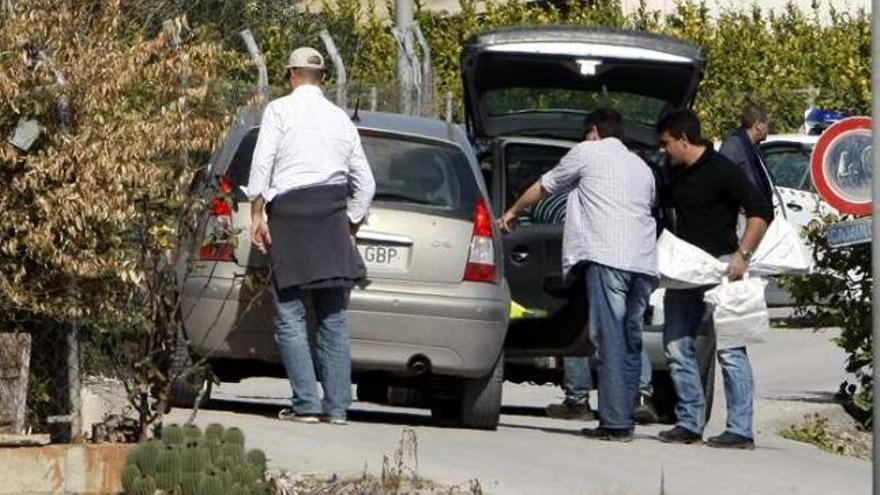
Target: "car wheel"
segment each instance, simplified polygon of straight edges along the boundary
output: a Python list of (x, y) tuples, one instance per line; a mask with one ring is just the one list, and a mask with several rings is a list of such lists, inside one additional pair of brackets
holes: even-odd
[(493, 430), (497, 427), (500, 415), (504, 374), (504, 355), (502, 351), (499, 356), (493, 369), (487, 376), (473, 379), (465, 379), (463, 383), (460, 413), (460, 421), (463, 426), (469, 428)]
[(171, 376), (177, 376), (171, 383), (169, 407), (193, 408), (198, 400), (199, 407), (203, 407), (208, 403), (212, 389), (212, 381), (207, 378), (207, 369), (195, 369), (186, 340), (180, 331), (177, 340), (177, 344), (171, 366)]

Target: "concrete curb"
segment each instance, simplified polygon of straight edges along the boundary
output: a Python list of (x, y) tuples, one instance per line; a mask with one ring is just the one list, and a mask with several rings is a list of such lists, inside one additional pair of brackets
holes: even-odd
[(5, 480), (0, 486), (0, 495), (70, 494), (75, 495), (94, 495), (117, 494), (122, 491), (120, 479), (130, 444), (73, 444), (71, 445), (51, 445), (42, 447), (0, 448), (0, 480)]

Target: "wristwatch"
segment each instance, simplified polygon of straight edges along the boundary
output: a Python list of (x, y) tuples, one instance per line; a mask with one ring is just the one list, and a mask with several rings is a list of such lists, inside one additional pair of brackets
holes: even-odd
[(738, 252), (743, 258), (747, 263), (750, 262), (753, 255), (753, 252), (748, 250), (742, 249), (741, 248)]

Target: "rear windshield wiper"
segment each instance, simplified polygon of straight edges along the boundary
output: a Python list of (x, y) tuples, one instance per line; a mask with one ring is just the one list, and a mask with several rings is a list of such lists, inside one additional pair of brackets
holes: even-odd
[(406, 195), (396, 193), (388, 192), (376, 192), (374, 198), (378, 200), (399, 201), (410, 202), (418, 204), (427, 205), (433, 205), (433, 203), (424, 199), (411, 197)]

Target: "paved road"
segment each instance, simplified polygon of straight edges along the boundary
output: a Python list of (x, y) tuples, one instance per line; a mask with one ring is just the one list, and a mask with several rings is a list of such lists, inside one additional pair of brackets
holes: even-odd
[[(281, 423), (273, 417), (289, 390), (284, 380), (252, 379), (239, 384), (224, 384), (216, 390), (213, 408), (201, 412), (196, 422), (203, 424), (216, 421), (245, 428), (249, 445), (265, 449), (274, 466), (297, 472), (352, 475), (368, 470), (379, 473), (383, 455), (394, 453), (404, 428), (413, 427), (418, 437), (419, 474), (439, 482), (467, 486), (468, 479), (477, 478), (487, 494), (570, 494), (603, 495), (660, 493), (661, 473), (665, 479), (665, 493), (672, 495), (711, 494), (810, 494), (833, 495), (866, 494), (870, 491), (870, 463), (823, 453), (813, 447), (779, 438), (776, 433), (781, 425), (789, 424), (811, 410), (835, 408), (826, 402), (842, 378), (843, 353), (829, 341), (834, 332), (815, 333), (804, 330), (774, 330), (768, 343), (754, 347), (752, 353), (757, 379), (757, 449), (751, 452), (721, 451), (702, 446), (677, 446), (663, 444), (654, 439), (661, 427), (641, 427), (633, 444), (617, 444), (586, 440), (578, 432), (585, 424), (543, 418), (542, 407), (563, 397), (555, 387), (505, 384), (502, 424), (495, 433), (432, 426), (427, 411), (384, 407), (356, 403), (350, 415), (352, 422), (343, 427)], [(708, 431), (711, 435), (723, 429), (724, 407), (720, 376), (716, 388), (716, 410)], [(183, 421), (189, 410), (174, 410), (171, 420)]]

